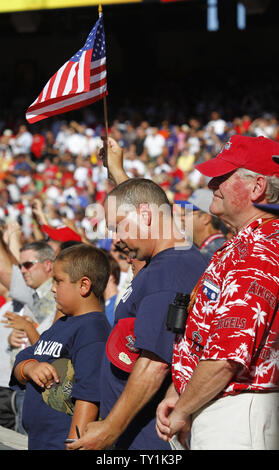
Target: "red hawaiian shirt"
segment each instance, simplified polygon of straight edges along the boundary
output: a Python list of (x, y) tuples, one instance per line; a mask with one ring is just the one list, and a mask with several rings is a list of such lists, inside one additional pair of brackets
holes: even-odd
[[(242, 365), (239, 371), (220, 396), (248, 391), (279, 391), (279, 343), (278, 339), (279, 327), (278, 301), (279, 297), (279, 219), (258, 219), (244, 228), (215, 254), (193, 293), (193, 302), (190, 308), (184, 336), (178, 334), (175, 339), (172, 366), (173, 382), (178, 393), (182, 393), (192, 376), (194, 370), (200, 360), (232, 360)], [(263, 347), (260, 346), (265, 338)]]

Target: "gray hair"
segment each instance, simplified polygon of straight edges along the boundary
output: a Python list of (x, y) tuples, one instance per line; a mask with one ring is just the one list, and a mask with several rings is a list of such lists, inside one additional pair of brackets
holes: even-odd
[(22, 252), (28, 250), (34, 250), (38, 256), (38, 260), (42, 262), (43, 261), (49, 260), (54, 261), (55, 259), (55, 253), (53, 249), (47, 242), (43, 241), (37, 241), (35, 242), (27, 243), (22, 246), (20, 250), (20, 252)]
[[(265, 176), (267, 184), (267, 187), (265, 195), (268, 202), (268, 203), (273, 204), (279, 204), (279, 179), (276, 175), (270, 176), (262, 175), (260, 176)], [(242, 168), (241, 168), (237, 170), (237, 171), (242, 178), (247, 178), (251, 177), (253, 178), (261, 174)]]

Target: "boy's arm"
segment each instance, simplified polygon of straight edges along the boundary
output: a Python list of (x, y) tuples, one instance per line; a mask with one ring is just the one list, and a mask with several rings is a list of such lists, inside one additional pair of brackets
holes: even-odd
[(72, 438), (77, 439), (76, 425), (77, 426), (81, 436), (85, 430), (88, 423), (94, 421), (98, 418), (99, 410), (99, 406), (96, 404), (91, 402), (80, 400), (76, 400), (75, 405), (74, 412), (71, 425), (69, 432), (68, 438)]
[(50, 388), (53, 382), (59, 383), (59, 377), (55, 368), (51, 364), (44, 362), (39, 362), (31, 357), (30, 359), (21, 361), (15, 366), (13, 373), (18, 382), (24, 385), (30, 380), (31, 380), (42, 388)]

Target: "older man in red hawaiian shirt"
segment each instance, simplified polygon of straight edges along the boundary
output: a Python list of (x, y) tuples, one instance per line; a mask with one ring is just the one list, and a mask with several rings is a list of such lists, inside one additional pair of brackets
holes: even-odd
[(176, 435), (182, 443), (191, 429), (191, 449), (279, 449), (279, 388), (278, 384), (279, 354), (278, 334), (279, 330), (278, 300), (279, 296), (279, 219), (270, 212), (266, 212), (266, 204), (279, 204), (279, 167), (274, 161), (274, 155), (279, 155), (279, 144), (263, 137), (232, 136), (216, 158), (197, 166), (202, 173), (213, 178), (208, 183), (214, 194), (210, 208), (211, 212), (233, 227), (237, 234), (217, 252), (193, 292), (184, 335), (177, 335), (174, 346), (172, 370), (173, 383), (157, 411), (157, 432), (162, 439), (167, 440)]

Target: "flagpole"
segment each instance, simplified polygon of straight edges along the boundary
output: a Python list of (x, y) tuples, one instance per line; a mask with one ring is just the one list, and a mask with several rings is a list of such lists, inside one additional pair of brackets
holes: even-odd
[[(106, 140), (108, 137), (108, 121), (107, 104), (106, 96), (105, 94), (103, 98), (104, 108), (104, 114), (105, 128)], [(99, 17), (100, 17), (102, 13), (102, 6), (100, 3), (98, 7)]]
[[(113, 180), (113, 179), (110, 174), (107, 164), (107, 154), (108, 134), (108, 121), (107, 102), (106, 96), (105, 94), (103, 98), (104, 112), (105, 132), (104, 149), (105, 153), (104, 160), (105, 166), (107, 167), (108, 173), (108, 178)], [(98, 9), (99, 17), (101, 16), (102, 12), (102, 6), (103, 5), (99, 4)]]

